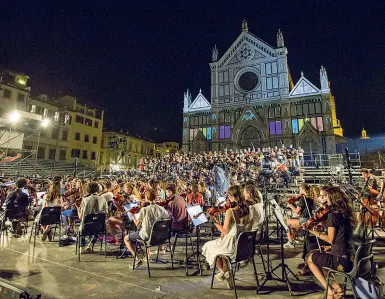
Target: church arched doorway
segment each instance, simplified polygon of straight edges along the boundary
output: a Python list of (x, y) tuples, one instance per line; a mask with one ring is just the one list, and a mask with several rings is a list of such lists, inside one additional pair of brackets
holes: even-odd
[(262, 140), (260, 131), (254, 126), (248, 126), (244, 128), (244, 129), (239, 135), (237, 144), (238, 148), (246, 149), (248, 148), (252, 148), (254, 147), (255, 149), (263, 147), (262, 146)]

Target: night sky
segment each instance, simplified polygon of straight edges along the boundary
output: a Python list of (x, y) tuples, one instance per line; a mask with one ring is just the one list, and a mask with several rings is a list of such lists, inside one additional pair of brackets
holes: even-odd
[(221, 56), (241, 33), (241, 20), (247, 18), (250, 32), (276, 47), (276, 33), (279, 28), (283, 31), (290, 69), (295, 82), (299, 79), (302, 69), (307, 78), (319, 87), (319, 70), (321, 63), (327, 69), (332, 91), (336, 99), (338, 117), (341, 121), (346, 136), (358, 135), (364, 125), (369, 134), (385, 132), (385, 1), (341, 1), (175, 1), (171, 0), (155, 1), (78, 1), (3, 1), (0, 20), (0, 66), (28, 74), (31, 78), (29, 82), (33, 94), (63, 92), (99, 105), (107, 110), (105, 126), (117, 129), (124, 128), (136, 135), (146, 136), (158, 141), (181, 140), (182, 122), (183, 92), (189, 87), (195, 99), (200, 87), (206, 96), (210, 99), (210, 74), (209, 65), (212, 47), (217, 44)]

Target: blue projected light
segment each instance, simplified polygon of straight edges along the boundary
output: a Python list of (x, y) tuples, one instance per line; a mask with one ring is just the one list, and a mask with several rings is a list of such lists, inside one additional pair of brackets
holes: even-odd
[(297, 134), (298, 134), (299, 130), (298, 124), (298, 120), (297, 119), (293, 119), (292, 122), (292, 133)]

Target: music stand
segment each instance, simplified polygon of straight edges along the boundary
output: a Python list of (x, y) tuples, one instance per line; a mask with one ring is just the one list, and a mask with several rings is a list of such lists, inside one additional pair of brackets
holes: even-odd
[[(281, 263), (271, 270), (268, 275), (266, 275), (265, 279), (262, 283), (257, 290), (257, 295), (260, 290), (265, 284), (269, 280), (279, 281), (282, 282), (286, 282), (290, 295), (292, 295), (292, 291), (288, 276), (290, 273), (298, 280), (298, 278), (288, 266), (285, 262), (284, 255), (284, 235), (289, 229), (284, 219), (279, 206), (275, 206), (273, 210), (274, 215), (277, 219), (277, 225), (279, 225), (278, 231), (280, 236), (281, 250)], [(273, 272), (281, 268), (282, 272), (280, 277)], [(276, 276), (276, 278), (272, 277), (271, 273)]]
[(203, 256), (200, 251), (199, 247), (200, 239), (200, 226), (208, 222), (208, 220), (202, 209), (203, 208), (199, 205), (196, 205), (192, 206), (188, 206), (186, 210), (192, 222), (192, 223), (196, 230), (196, 241), (197, 243), (196, 248), (196, 252), (192, 252), (194, 253), (188, 258), (190, 259), (196, 256), (196, 262), (198, 266), (198, 270), (200, 275), (203, 275), (200, 257)]

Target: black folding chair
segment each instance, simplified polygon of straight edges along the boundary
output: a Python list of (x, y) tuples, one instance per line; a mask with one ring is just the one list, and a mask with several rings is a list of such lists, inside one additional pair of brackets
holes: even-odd
[[(373, 245), (376, 240), (371, 240), (359, 246), (355, 254), (353, 264), (353, 268), (350, 272), (346, 273), (345, 272), (324, 267), (322, 268), (328, 271), (327, 276), (327, 285), (329, 285), (330, 280), (335, 280), (336, 276), (345, 277), (344, 284), (345, 285), (344, 292), (344, 298), (346, 293), (346, 287), (349, 280), (349, 283), (352, 288), (354, 298), (357, 299), (357, 295), (355, 289), (355, 279), (359, 277), (363, 277), (370, 273), (372, 268), (372, 262), (373, 256), (372, 251)], [(325, 299), (328, 295), (328, 287), (325, 293)]]
[(29, 243), (31, 242), (32, 234), (34, 234), (34, 248), (36, 241), (36, 237), (39, 232), (42, 225), (50, 225), (51, 227), (51, 231), (54, 227), (56, 233), (56, 229), (58, 226), (59, 230), (59, 240), (60, 242), (61, 232), (61, 207), (59, 206), (55, 206), (53, 207), (47, 207), (43, 208), (40, 215), (40, 218), (37, 222), (36, 219), (33, 223), (29, 239)]
[[(230, 278), (232, 281), (235, 297), (238, 298), (236, 289), (235, 280), (235, 274), (239, 263), (251, 259), (252, 261), (254, 273), (254, 277), (256, 281), (256, 291), (259, 286), (259, 282), (256, 267), (254, 257), (255, 251), (255, 247), (256, 231), (250, 232), (242, 232), (238, 237), (236, 244), (235, 255), (234, 253), (235, 258), (233, 260), (231, 257), (223, 255), (216, 255), (214, 264), (215, 265), (218, 258), (222, 258), (226, 259), (231, 267), (229, 270), (230, 274)], [(214, 277), (215, 275), (216, 267), (214, 266), (213, 271), (211, 283), (211, 290), (213, 287)]]
[(173, 260), (173, 251), (171, 248), (171, 226), (172, 220), (160, 220), (162, 221), (157, 221), (153, 223), (150, 239), (147, 241), (140, 240), (140, 239), (136, 241), (136, 245), (133, 264), (133, 271), (135, 268), (135, 264), (137, 256), (138, 248), (146, 257), (147, 266), (148, 272), (148, 276), (151, 277), (150, 270), (148, 255), (148, 249), (152, 247), (157, 246), (158, 247), (157, 251), (156, 262), (158, 262), (159, 250), (160, 246), (166, 244), (170, 245), (170, 253), (171, 259), (172, 269), (174, 269)]
[(101, 245), (100, 250), (102, 250), (103, 240), (104, 237), (105, 253), (106, 258), (107, 247), (106, 236), (106, 213), (92, 213), (94, 214), (89, 214), (84, 217), (83, 223), (82, 230), (79, 229), (76, 240), (75, 254), (78, 254), (78, 260), (80, 263), (80, 256), (81, 238), (85, 236), (90, 236), (94, 235), (100, 241)]
[(18, 222), (22, 224), (23, 224), (24, 228), (23, 232), (25, 233), (23, 234), (27, 234), (28, 226), (28, 217), (26, 211), (20, 212), (16, 210), (18, 209), (12, 208), (13, 209), (7, 208), (6, 209), (3, 218), (0, 224), (0, 237), (2, 237), (4, 233), (8, 235), (7, 227), (5, 225), (7, 220), (11, 221), (12, 222)]

